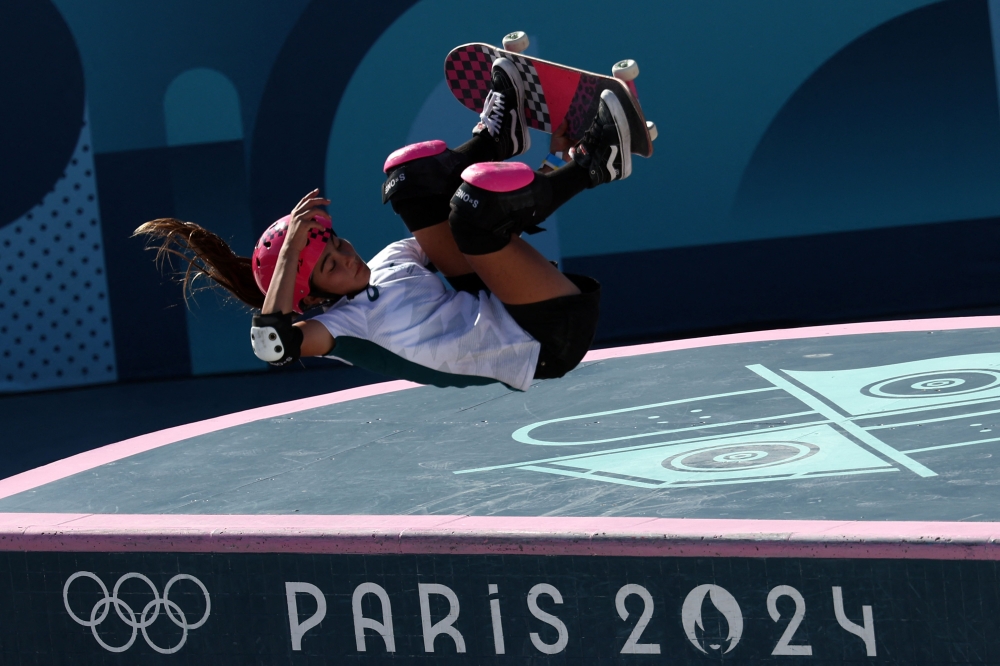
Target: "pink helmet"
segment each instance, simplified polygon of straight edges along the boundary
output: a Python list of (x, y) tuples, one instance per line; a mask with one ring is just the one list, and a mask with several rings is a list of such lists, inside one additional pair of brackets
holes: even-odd
[[(285, 240), (287, 227), (292, 216), (286, 215), (270, 225), (257, 242), (252, 257), (252, 266), (255, 280), (262, 293), (266, 294), (275, 270), (279, 252)], [(299, 257), (293, 299), (295, 311), (301, 313), (301, 300), (310, 293), (310, 275), (333, 232), (331, 219), (325, 215), (317, 214), (314, 219), (326, 229), (310, 229), (309, 238)]]

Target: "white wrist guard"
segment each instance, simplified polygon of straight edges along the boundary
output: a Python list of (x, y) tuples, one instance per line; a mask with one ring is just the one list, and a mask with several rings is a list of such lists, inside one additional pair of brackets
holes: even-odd
[(296, 360), (300, 357), (303, 334), (300, 328), (293, 326), (291, 313), (286, 314), (276, 313), (264, 315), (255, 315), (252, 320), (251, 339), (254, 352), (257, 357), (275, 366), (283, 366)]

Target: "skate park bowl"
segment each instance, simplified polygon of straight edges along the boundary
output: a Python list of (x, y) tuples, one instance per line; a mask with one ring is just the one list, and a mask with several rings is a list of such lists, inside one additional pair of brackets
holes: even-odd
[(583, 365), (560, 380), (541, 381), (522, 394), (499, 385), (445, 390), (392, 381), (246, 411), (149, 434), (81, 454), (0, 482), (0, 643), (4, 663), (150, 663), (169, 653), (188, 663), (637, 663), (669, 658), (672, 663), (781, 663), (791, 655), (832, 663), (996, 663), (1000, 652), (996, 538), (1000, 535), (1000, 351), (1000, 316), (856, 324), (750, 333), (591, 351)]

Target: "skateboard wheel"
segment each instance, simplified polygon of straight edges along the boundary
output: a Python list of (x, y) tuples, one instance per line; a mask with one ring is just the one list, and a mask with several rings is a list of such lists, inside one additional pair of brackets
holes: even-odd
[(523, 53), (529, 46), (530, 42), (528, 37), (524, 31), (516, 31), (508, 34), (502, 39), (502, 45), (504, 49), (515, 53)]
[(634, 80), (639, 74), (639, 69), (637, 63), (633, 60), (628, 59), (617, 62), (612, 68), (612, 75), (613, 77), (626, 82)]
[(646, 125), (651, 141), (655, 141), (658, 135), (658, 131), (654, 122), (652, 121), (646, 121)]

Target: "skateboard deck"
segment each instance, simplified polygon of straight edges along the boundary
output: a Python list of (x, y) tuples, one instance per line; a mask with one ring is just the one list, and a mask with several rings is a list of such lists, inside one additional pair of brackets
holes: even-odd
[(605, 89), (613, 91), (620, 101), (629, 119), (631, 138), (631, 153), (650, 158), (654, 149), (641, 107), (632, 86), (611, 76), (592, 73), (480, 43), (472, 43), (456, 47), (447, 56), (445, 62), (446, 79), (453, 94), (464, 106), (478, 113), (482, 111), (486, 97), (491, 88), (491, 72), (493, 60), (501, 56), (512, 61), (522, 76), (525, 93), (525, 117), (527, 126), (550, 134), (562, 124), (563, 120), (567, 121), (567, 135), (578, 141), (596, 117), (601, 94)]

